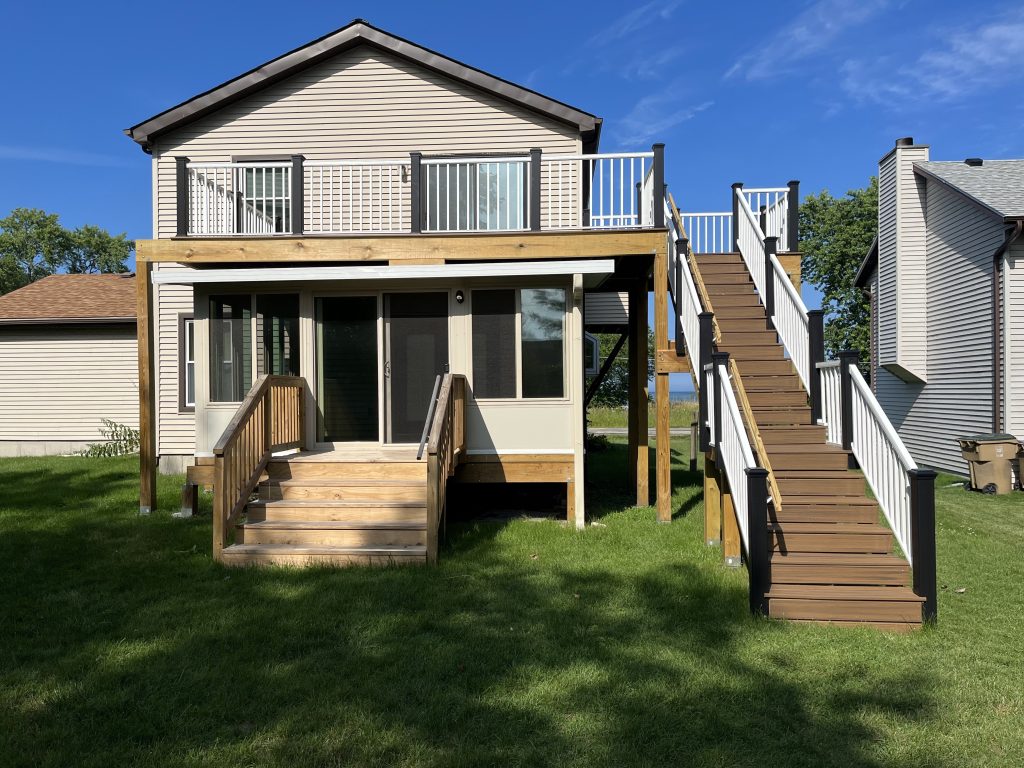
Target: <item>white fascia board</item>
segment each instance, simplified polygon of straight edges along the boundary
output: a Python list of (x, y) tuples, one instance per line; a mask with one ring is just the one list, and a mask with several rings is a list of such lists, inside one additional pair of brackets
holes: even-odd
[(615, 272), (615, 264), (613, 259), (581, 260), (461, 263), (437, 265), (416, 265), (402, 266), (380, 265), (234, 268), (224, 269), (206, 269), (176, 268), (156, 270), (152, 273), (152, 283), (157, 284), (188, 285), (214, 283), (308, 282), (355, 280), (375, 280), (442, 279), (484, 277), (525, 277), (582, 274), (604, 276)]

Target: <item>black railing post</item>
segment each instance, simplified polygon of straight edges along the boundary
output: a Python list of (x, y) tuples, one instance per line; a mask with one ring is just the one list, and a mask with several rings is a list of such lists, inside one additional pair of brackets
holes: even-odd
[(687, 238), (676, 239), (675, 292), (673, 297), (675, 306), (675, 348), (677, 357), (690, 352), (685, 346), (683, 335), (681, 313), (681, 296), (683, 292), (683, 271), (685, 267), (686, 255), (688, 251), (689, 243)]
[(529, 211), (529, 227), (531, 231), (541, 231), (541, 166), (542, 150), (538, 148), (531, 148), (530, 153), (530, 188)]
[(705, 367), (711, 362), (711, 356), (713, 349), (713, 328), (714, 314), (710, 312), (702, 312), (698, 315), (699, 329), (699, 360), (695, 361), (697, 366), (698, 396), (699, 442), (700, 451), (705, 452), (710, 449), (710, 444), (708, 424), (709, 420)]
[(291, 232), (295, 235), (302, 235), (304, 231), (304, 155), (294, 155), (290, 158), (292, 162), (290, 183), (291, 205)]
[(765, 288), (763, 299), (765, 308), (766, 322), (766, 327), (769, 331), (775, 329), (773, 317), (775, 301), (774, 270), (771, 258), (776, 255), (778, 239), (775, 235), (764, 239), (765, 250), (764, 264)]
[(767, 206), (761, 206), (759, 210), (759, 225), (761, 232), (767, 236)]
[(914, 593), (923, 598), (922, 615), (924, 621), (935, 621), (937, 617), (937, 592), (934, 489), (936, 473), (928, 469), (914, 469), (909, 471), (910, 479), (910, 494), (911, 508), (910, 512), (913, 584)]
[(419, 234), (422, 230), (423, 209), (421, 195), (422, 170), (421, 166), (422, 152), (410, 152), (410, 231), (414, 234)]
[(747, 557), (749, 588), (749, 604), (751, 613), (755, 615), (765, 615), (769, 612), (765, 595), (770, 585), (769, 547), (767, 526), (768, 518), (768, 471), (760, 467), (746, 468), (747, 488), (747, 520), (748, 538)]
[(189, 224), (188, 218), (189, 208), (188, 157), (175, 157), (176, 194), (176, 235), (180, 237), (188, 236)]
[(743, 187), (743, 182), (736, 182), (731, 186), (732, 192), (732, 252), (739, 252), (739, 246), (738, 242), (739, 234), (739, 193)]
[(787, 183), (789, 189), (787, 203), (788, 207), (787, 216), (787, 252), (799, 252), (799, 181), (792, 180)]
[(664, 154), (665, 144), (657, 143), (651, 146), (654, 154), (653, 163), (652, 196), (653, 228), (665, 228), (664, 204), (663, 199), (665, 186), (664, 165)]
[(635, 185), (637, 219), (635, 224), (639, 227), (642, 227), (644, 221), (643, 210), (643, 206), (642, 183), (638, 181)]
[(824, 310), (808, 310), (809, 354), (809, 385), (810, 421), (811, 425), (817, 425), (823, 416), (823, 409), (821, 383), (821, 373), (817, 366), (825, 360), (824, 339)]
[(722, 403), (723, 397), (721, 396), (722, 386), (720, 379), (720, 367), (725, 366), (728, 370), (729, 352), (713, 352), (711, 356), (711, 363), (713, 367), (713, 384), (715, 388), (713, 421), (714, 425), (715, 443), (713, 447), (718, 451), (720, 449), (722, 429)]
[(850, 366), (859, 364), (859, 352), (851, 350), (839, 352), (840, 369), (841, 401), (841, 416), (842, 448), (847, 451), (851, 450), (853, 437), (852, 388), (852, 380), (850, 372)]

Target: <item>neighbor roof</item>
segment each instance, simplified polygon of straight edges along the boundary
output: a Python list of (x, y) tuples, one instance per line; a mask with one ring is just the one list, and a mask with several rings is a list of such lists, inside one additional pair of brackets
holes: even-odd
[(1005, 219), (1024, 218), (1024, 160), (984, 160), (981, 165), (972, 165), (959, 161), (928, 161), (915, 163), (915, 168), (929, 176), (952, 187), (964, 195)]
[(878, 238), (876, 234), (869, 249), (854, 278), (854, 286), (858, 288), (864, 288), (872, 273), (876, 270), (878, 261)]
[(0, 297), (0, 324), (37, 323), (136, 322), (136, 295), (134, 274), (61, 274), (48, 276)]
[(589, 151), (595, 151), (600, 130), (601, 119), (593, 115), (477, 69), (374, 27), (363, 20), (357, 19), (348, 25), (278, 57), (125, 130), (126, 134), (148, 150), (154, 138), (251, 94), (345, 50), (364, 44), (370, 45), (499, 97), (578, 128), (584, 135), (584, 142)]

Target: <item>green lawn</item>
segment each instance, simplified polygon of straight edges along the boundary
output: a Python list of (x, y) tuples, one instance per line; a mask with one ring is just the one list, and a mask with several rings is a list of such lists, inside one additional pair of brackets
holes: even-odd
[[(590, 510), (600, 524), (580, 533), (556, 523), (524, 520), (451, 524), (440, 567), (399, 570), (227, 570), (210, 562), (210, 517), (172, 520), (180, 478), (160, 478), (160, 512), (141, 519), (135, 513), (136, 462), (131, 459), (0, 459), (0, 766), (516, 765), (521, 766), (1004, 766), (1024, 764), (1024, 504), (1019, 498), (991, 498), (941, 486), (938, 493), (939, 625), (910, 635), (769, 622), (747, 615), (744, 571), (724, 569), (717, 550), (703, 547), (698, 477), (677, 468), (676, 522), (658, 526), (652, 509), (628, 509), (622, 444), (592, 455)], [(681, 467), (689, 452), (683, 439), (673, 446)]]
[[(625, 407), (603, 406), (591, 406), (587, 411), (587, 422), (589, 427), (627, 427), (627, 411)], [(697, 401), (673, 401), (670, 406), (670, 421), (671, 427), (682, 428), (689, 428), (692, 422), (696, 420)], [(648, 417), (650, 429), (656, 426), (654, 402), (649, 405)]]

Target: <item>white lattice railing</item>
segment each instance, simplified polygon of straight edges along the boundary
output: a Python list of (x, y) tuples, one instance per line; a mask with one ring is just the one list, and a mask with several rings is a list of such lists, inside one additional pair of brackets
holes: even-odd
[(578, 228), (613, 228), (618, 229), (651, 226), (654, 194), (651, 170), (654, 160), (654, 152), (635, 152), (631, 153), (545, 155), (541, 157), (542, 191), (541, 221), (543, 229)]
[(717, 253), (728, 253), (733, 250), (732, 241), (732, 212), (714, 212), (712, 213), (680, 213), (684, 229), (689, 237), (691, 250), (696, 254)]
[(305, 231), (314, 234), (377, 233), (394, 233), (407, 231), (409, 226), (408, 208), (409, 204), (409, 162), (398, 160), (309, 160), (304, 163), (305, 215)]

